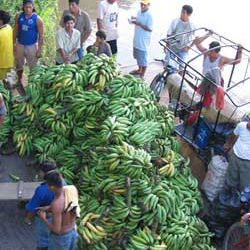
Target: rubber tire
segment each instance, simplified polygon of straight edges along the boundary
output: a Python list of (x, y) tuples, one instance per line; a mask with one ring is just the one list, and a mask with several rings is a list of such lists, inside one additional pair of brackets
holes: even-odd
[(231, 247), (227, 244), (229, 244), (229, 241), (231, 237), (235, 232), (236, 230), (239, 231), (239, 229), (242, 230), (242, 236), (237, 240), (240, 240), (243, 236), (245, 237), (242, 226), (241, 227), (240, 222), (237, 222), (233, 224), (228, 230), (224, 238), (222, 250), (247, 250), (250, 248), (236, 248), (238, 249), (228, 248)]
[[(154, 92), (155, 89), (155, 86), (157, 86), (157, 84), (162, 78), (163, 77), (161, 73), (158, 73), (153, 79), (151, 83), (150, 84), (150, 88), (155, 94), (155, 90)], [(160, 98), (160, 96), (156, 96), (157, 100), (158, 102)]]

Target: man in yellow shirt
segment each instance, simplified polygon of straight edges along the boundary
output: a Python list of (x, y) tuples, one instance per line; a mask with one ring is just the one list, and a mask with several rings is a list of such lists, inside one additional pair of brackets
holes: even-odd
[(0, 80), (4, 80), (6, 77), (6, 75), (14, 65), (13, 46), (13, 32), (11, 26), (8, 24), (10, 20), (10, 16), (7, 12), (0, 10)]

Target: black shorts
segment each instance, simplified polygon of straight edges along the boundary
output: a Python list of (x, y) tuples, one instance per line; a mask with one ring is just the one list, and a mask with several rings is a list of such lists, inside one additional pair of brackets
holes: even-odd
[(106, 42), (110, 45), (112, 54), (115, 55), (113, 54), (117, 54), (118, 49), (117, 48), (117, 40), (110, 40), (112, 41), (108, 41)]

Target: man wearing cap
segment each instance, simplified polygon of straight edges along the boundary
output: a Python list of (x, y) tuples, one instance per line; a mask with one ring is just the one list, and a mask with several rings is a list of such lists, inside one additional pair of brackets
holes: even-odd
[(75, 20), (75, 24), (74, 28), (81, 32), (81, 47), (78, 51), (78, 54), (80, 58), (80, 60), (83, 55), (83, 50), (85, 42), (86, 42), (90, 35), (92, 30), (91, 25), (91, 21), (89, 16), (88, 13), (80, 9), (79, 2), (79, 0), (69, 0), (69, 10), (65, 10), (63, 13), (60, 23), (61, 27), (64, 27), (64, 17), (71, 14), (72, 15), (74, 16)]
[(23, 68), (26, 60), (30, 70), (36, 65), (38, 60), (41, 56), (42, 49), (43, 43), (43, 22), (41, 18), (36, 14), (33, 0), (23, 0), (23, 12), (16, 15), (15, 22), (13, 39), (14, 45), (18, 82), (20, 88), (20, 92), (22, 95), (24, 91), (22, 83)]
[(149, 10), (150, 2), (150, 0), (141, 0), (140, 3), (141, 9), (138, 13), (136, 18), (132, 17), (131, 23), (135, 24), (135, 30), (133, 44), (133, 54), (135, 59), (137, 60), (138, 70), (133, 71), (130, 73), (137, 75), (138, 75), (142, 78), (145, 78), (144, 77), (148, 63), (148, 50), (150, 45), (152, 29), (153, 29), (153, 21), (152, 16)]
[(117, 45), (118, 33), (118, 16), (119, 8), (117, 2), (117, 0), (104, 0), (99, 2), (98, 6), (97, 17), (97, 26), (98, 30), (100, 30), (104, 31), (106, 35), (106, 40), (108, 44), (109, 42), (110, 48), (111, 46), (112, 55), (116, 55), (118, 51)]
[[(37, 212), (40, 207), (49, 207), (55, 196), (53, 192), (49, 190), (48, 183), (44, 182), (39, 186), (37, 187), (34, 194), (32, 198), (26, 206), (26, 209), (27, 213), (25, 219), (25, 223), (27, 224), (31, 224), (31, 220), (35, 215), (36, 242), (37, 240), (37, 250), (48, 250), (49, 236), (50, 233), (47, 227), (41, 219), (37, 216)], [(56, 163), (52, 161), (45, 161), (41, 166), (40, 171), (40, 175), (42, 179), (46, 179), (45, 178), (46, 175), (53, 172), (57, 172), (56, 168)], [(47, 217), (49, 221), (51, 220), (50, 216)]]

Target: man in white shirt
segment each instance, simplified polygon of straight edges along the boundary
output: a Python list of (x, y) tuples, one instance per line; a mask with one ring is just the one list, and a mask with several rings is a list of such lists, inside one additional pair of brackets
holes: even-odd
[(98, 30), (100, 30), (104, 31), (107, 37), (106, 38), (107, 43), (109, 43), (113, 55), (117, 54), (117, 49), (118, 29), (118, 12), (119, 10), (118, 5), (116, 0), (101, 0), (98, 5), (97, 22), (97, 26)]
[[(175, 59), (175, 56), (167, 51), (165, 61), (166, 59), (166, 65), (169, 65), (170, 61), (170, 59), (174, 59), (178, 61), (179, 65), (179, 68), (182, 69), (183, 67), (183, 62), (187, 62), (186, 61), (188, 55), (188, 51), (191, 47), (192, 46), (193, 32), (190, 32), (195, 29), (195, 27), (190, 20), (190, 16), (192, 15), (193, 11), (193, 10), (192, 6), (188, 5), (184, 5), (182, 8), (180, 17), (173, 20), (168, 30), (167, 34), (168, 40), (167, 38), (169, 48), (179, 57)], [(186, 33), (182, 35), (177, 35), (181, 33)], [(173, 40), (168, 37), (172, 37), (173, 35)]]
[(225, 151), (229, 150), (234, 143), (233, 150), (232, 154), (229, 160), (229, 164), (226, 177), (226, 184), (230, 187), (236, 188), (242, 191), (246, 187), (250, 185), (250, 122), (240, 122), (234, 130), (234, 134), (230, 137), (229, 142), (225, 144)]
[(71, 15), (66, 15), (63, 20), (64, 20), (64, 28), (62, 28), (57, 32), (56, 37), (56, 64), (58, 65), (63, 64), (76, 63), (79, 59), (79, 57), (77, 53), (78, 49), (81, 48), (81, 35), (79, 31), (75, 29), (74, 28), (75, 22), (75, 18)]

